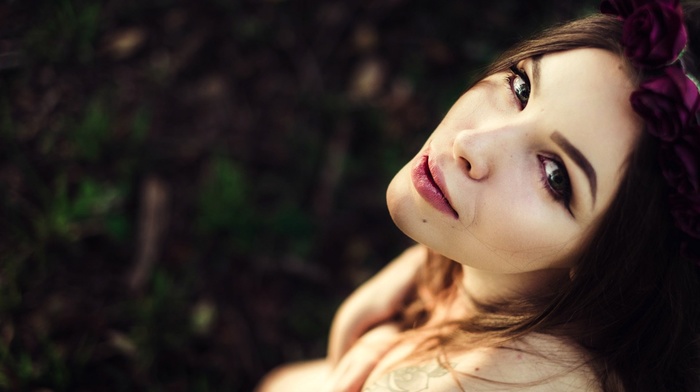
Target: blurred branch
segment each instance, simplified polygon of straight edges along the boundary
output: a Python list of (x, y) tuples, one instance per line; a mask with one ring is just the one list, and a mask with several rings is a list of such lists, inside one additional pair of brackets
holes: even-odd
[(129, 287), (132, 292), (140, 292), (151, 273), (154, 264), (160, 252), (161, 241), (165, 227), (167, 227), (167, 213), (169, 198), (169, 192), (163, 180), (154, 176), (148, 176), (143, 182), (141, 197), (141, 207), (138, 222), (138, 234), (136, 254), (133, 268), (129, 274), (128, 281)]

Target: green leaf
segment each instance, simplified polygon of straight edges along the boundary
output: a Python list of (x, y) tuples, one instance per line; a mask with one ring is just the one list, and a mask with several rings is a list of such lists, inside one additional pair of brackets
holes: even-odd
[(198, 201), (198, 226), (203, 233), (224, 232), (245, 234), (253, 216), (252, 205), (249, 199), (249, 185), (242, 169), (235, 163), (225, 158), (216, 158), (211, 164), (208, 172), (202, 185)]
[(78, 157), (86, 160), (89, 162), (96, 162), (101, 155), (104, 145), (107, 143), (110, 136), (110, 126), (112, 118), (105, 108), (101, 100), (97, 99), (89, 103), (85, 111), (83, 119), (74, 129), (72, 135), (72, 140), (75, 146)]

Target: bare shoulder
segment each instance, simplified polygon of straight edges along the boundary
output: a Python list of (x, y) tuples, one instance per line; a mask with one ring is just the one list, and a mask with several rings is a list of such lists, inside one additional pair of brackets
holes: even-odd
[(396, 261), (410, 263), (423, 262), (427, 258), (428, 254), (428, 248), (421, 244), (414, 244), (406, 249), (393, 260)]
[(572, 344), (550, 336), (534, 334), (504, 347), (479, 348), (460, 354), (450, 354), (447, 358), (449, 365), (444, 366), (436, 361), (398, 368), (386, 374), (371, 386), (366, 386), (363, 392), (397, 392), (422, 391), (437, 392), (460, 391), (525, 391), (532, 392), (601, 391), (600, 387), (593, 371), (586, 363), (585, 354)]
[(410, 247), (405, 250), (390, 262), (378, 273), (370, 280), (379, 280), (390, 279), (391, 281), (395, 281), (403, 279), (408, 279), (414, 276), (419, 267), (424, 263), (428, 255), (427, 247), (417, 244)]

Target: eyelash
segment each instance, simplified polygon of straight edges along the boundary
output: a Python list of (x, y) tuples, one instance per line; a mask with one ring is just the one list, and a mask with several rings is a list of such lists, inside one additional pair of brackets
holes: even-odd
[[(521, 111), (527, 106), (527, 104), (529, 97), (530, 82), (529, 78), (527, 74), (524, 70), (518, 68), (516, 64), (510, 67), (510, 71), (506, 78), (507, 87), (510, 92), (519, 104)], [(528, 95), (524, 101), (519, 97), (515, 90), (514, 82), (516, 77), (520, 78), (524, 81), (528, 88)]]
[[(573, 214), (570, 205), (572, 194), (572, 189), (569, 175), (565, 165), (558, 159), (550, 157), (542, 156), (538, 156), (541, 166), (541, 170), (542, 174), (541, 179), (543, 186), (548, 192), (555, 202), (562, 204), (567, 209), (572, 216)], [(564, 180), (566, 181), (564, 190), (560, 191), (555, 190), (550, 181), (546, 166), (548, 163), (552, 163), (556, 164), (558, 170), (560, 170), (563, 175)]]

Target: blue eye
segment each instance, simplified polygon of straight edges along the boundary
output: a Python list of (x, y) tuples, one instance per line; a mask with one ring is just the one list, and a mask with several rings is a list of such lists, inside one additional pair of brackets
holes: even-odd
[(527, 105), (529, 99), (530, 93), (530, 82), (528, 77), (525, 72), (514, 65), (510, 69), (511, 73), (508, 78), (509, 83), (511, 90), (516, 98), (520, 103), (521, 109), (524, 109)]
[(547, 189), (554, 199), (554, 200), (563, 204), (568, 210), (569, 208), (572, 193), (572, 189), (568, 173), (564, 165), (558, 161), (544, 156), (540, 156), (539, 159), (542, 165), (543, 174), (542, 179), (545, 189)]

